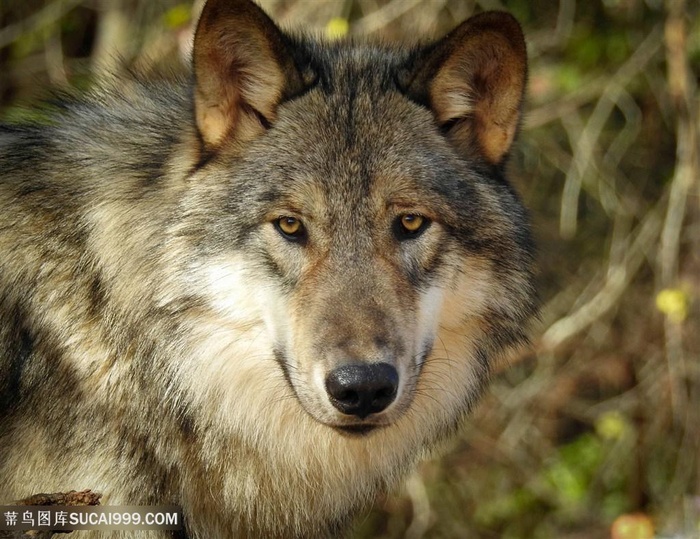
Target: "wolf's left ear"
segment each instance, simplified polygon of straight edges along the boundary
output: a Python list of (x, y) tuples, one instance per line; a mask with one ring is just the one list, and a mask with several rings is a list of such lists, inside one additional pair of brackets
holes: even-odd
[(196, 124), (207, 149), (215, 149), (227, 140), (250, 140), (259, 134), (275, 120), (277, 107), (283, 99), (301, 90), (303, 82), (293, 60), (287, 39), (263, 10), (249, 0), (208, 0), (199, 20), (195, 36), (193, 54), (195, 81), (194, 107)]
[(520, 25), (511, 15), (503, 12), (485, 12), (467, 20), (440, 41), (426, 49), (403, 81), (408, 95), (430, 106), (439, 124), (453, 143), (462, 151), (469, 154), (476, 152), (492, 164), (500, 164), (510, 148), (519, 125), (527, 72), (527, 58), (525, 41)]

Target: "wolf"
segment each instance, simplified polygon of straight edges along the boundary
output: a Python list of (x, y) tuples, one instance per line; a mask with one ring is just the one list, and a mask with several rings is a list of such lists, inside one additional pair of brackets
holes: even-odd
[[(179, 537), (326, 537), (340, 534), (377, 495), (397, 485), (413, 466), (455, 432), (486, 386), (494, 363), (526, 342), (528, 321), (536, 311), (532, 239), (526, 210), (506, 177), (508, 157), (519, 129), (527, 69), (526, 44), (519, 24), (505, 12), (485, 12), (468, 19), (439, 41), (407, 44), (346, 40), (328, 42), (281, 29), (251, 0), (209, 0), (196, 26), (191, 71), (178, 77), (154, 78), (135, 75), (102, 83), (92, 91), (56, 101), (44, 121), (0, 127), (0, 501), (17, 500), (36, 493), (92, 489), (109, 505), (179, 505), (186, 525)], [(138, 537), (167, 537), (170, 532), (143, 532)], [(103, 538), (97, 530), (75, 535)]]

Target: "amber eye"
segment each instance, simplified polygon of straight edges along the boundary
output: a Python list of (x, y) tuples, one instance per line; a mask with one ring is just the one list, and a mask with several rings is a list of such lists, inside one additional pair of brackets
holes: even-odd
[(399, 215), (394, 222), (393, 228), (396, 239), (401, 241), (414, 239), (421, 235), (430, 225), (430, 219), (417, 213), (404, 213), (403, 215)]
[(399, 216), (395, 221), (393, 228), (395, 236), (399, 240), (403, 240), (414, 239), (420, 236), (427, 228), (430, 224), (430, 220), (422, 215), (413, 213), (408, 213)]
[(401, 216), (401, 224), (404, 230), (408, 233), (415, 233), (419, 231), (423, 225), (425, 221), (424, 217), (420, 215), (414, 214), (406, 214)]
[(281, 216), (275, 221), (275, 225), (279, 232), (287, 239), (291, 241), (300, 241), (305, 235), (305, 230), (301, 221), (295, 217), (287, 216)]

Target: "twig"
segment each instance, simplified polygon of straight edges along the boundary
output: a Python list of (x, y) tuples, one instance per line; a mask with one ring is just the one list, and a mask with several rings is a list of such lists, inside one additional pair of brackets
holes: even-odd
[(664, 200), (648, 213), (644, 221), (639, 227), (639, 231), (621, 263), (611, 266), (604, 285), (594, 297), (572, 313), (556, 322), (546, 330), (540, 342), (545, 350), (552, 350), (590, 325), (614, 307), (641, 266), (649, 249), (656, 241), (661, 230), (663, 209), (666, 201)]
[[(602, 76), (586, 84), (579, 89), (555, 102), (550, 102), (540, 107), (530, 110), (525, 117), (524, 128), (528, 130), (544, 126), (579, 108), (604, 93), (606, 88), (611, 82), (611, 78), (607, 76)], [(663, 36), (660, 26), (651, 32), (634, 53), (612, 78), (620, 86), (624, 86), (633, 76), (644, 68), (660, 48), (663, 42)]]
[(572, 238), (576, 231), (578, 216), (578, 201), (583, 181), (593, 161), (593, 154), (604, 126), (624, 92), (624, 88), (634, 76), (640, 72), (661, 46), (662, 40), (661, 28), (657, 25), (629, 59), (615, 74), (606, 86), (577, 142), (571, 167), (567, 175), (562, 197), (560, 225), (560, 233), (565, 238)]
[(407, 529), (404, 537), (408, 539), (419, 539), (424, 536), (428, 529), (430, 524), (430, 503), (424, 482), (418, 473), (414, 472), (406, 482), (406, 490), (412, 504), (413, 514), (410, 526)]
[[(16, 502), (16, 505), (23, 506), (93, 506), (100, 505), (101, 494), (88, 490), (79, 491), (71, 491), (64, 493), (37, 494)], [(37, 530), (0, 530), (0, 539), (49, 539), (55, 534), (61, 534), (72, 533), (69, 531)]]
[(100, 4), (101, 11), (91, 61), (94, 70), (109, 73), (118, 73), (123, 64), (121, 58), (128, 57), (128, 52), (130, 37), (129, 32), (132, 24), (126, 12), (126, 7), (122, 1), (102, 0)]
[(0, 29), (0, 49), (19, 39), (27, 32), (34, 32), (53, 24), (61, 18), (66, 13), (85, 0), (58, 0), (48, 4), (42, 9), (33, 15), (16, 24)]
[[(686, 4), (684, 0), (666, 0), (666, 16), (665, 33), (668, 85), (677, 119), (676, 138), (676, 166), (670, 188), (669, 201), (661, 237), (658, 264), (660, 271), (660, 285), (664, 288), (678, 285), (678, 263), (682, 228), (688, 204), (688, 196), (700, 173), (698, 120), (694, 98), (695, 90), (686, 52), (687, 48)], [(692, 420), (689, 404), (690, 397), (685, 383), (687, 369), (683, 347), (683, 337), (680, 324), (667, 316), (665, 320), (665, 344), (670, 386), (671, 405), (676, 423), (684, 428), (683, 447), (690, 445), (690, 451), (696, 451), (697, 435), (688, 431)], [(677, 485), (688, 477), (688, 470), (679, 459), (673, 483)]]
[(353, 23), (353, 32), (360, 34), (369, 34), (381, 30), (405, 13), (409, 11), (421, 3), (422, 0), (392, 0), (381, 8)]
[(82, 491), (71, 491), (64, 493), (36, 494), (17, 502), (18, 505), (35, 506), (52, 506), (56, 505), (63, 506), (91, 506), (100, 505), (99, 501), (102, 495), (91, 490), (87, 489)]
[(698, 159), (698, 123), (700, 117), (696, 117), (694, 110), (692, 78), (686, 55), (687, 47), (687, 30), (685, 22), (685, 2), (681, 0), (668, 0), (667, 4), (668, 16), (665, 28), (668, 85), (677, 117), (676, 167), (671, 185), (669, 203), (661, 239), (660, 264), (662, 286), (671, 286), (676, 279), (678, 270), (677, 266), (681, 229), (686, 212), (688, 194), (694, 182), (698, 181), (700, 166)]

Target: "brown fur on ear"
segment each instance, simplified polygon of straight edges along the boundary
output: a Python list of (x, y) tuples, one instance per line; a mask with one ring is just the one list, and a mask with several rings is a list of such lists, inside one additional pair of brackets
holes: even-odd
[(249, 0), (208, 0), (199, 21), (194, 41), (194, 53), (195, 92), (194, 99), (196, 124), (206, 146), (216, 148), (226, 139), (249, 140), (264, 131), (266, 125), (275, 120), (277, 105), (289, 94), (299, 91), (302, 81), (287, 46), (286, 39), (270, 18), (259, 7)]
[(463, 151), (474, 154), (475, 146), (478, 153), (491, 163), (498, 164), (510, 149), (519, 124), (527, 71), (527, 55), (523, 33), (517, 21), (509, 14), (502, 12), (484, 12), (465, 21), (427, 52), (408, 85), (408, 92), (429, 103), (439, 124), (447, 130), (449, 138)]

